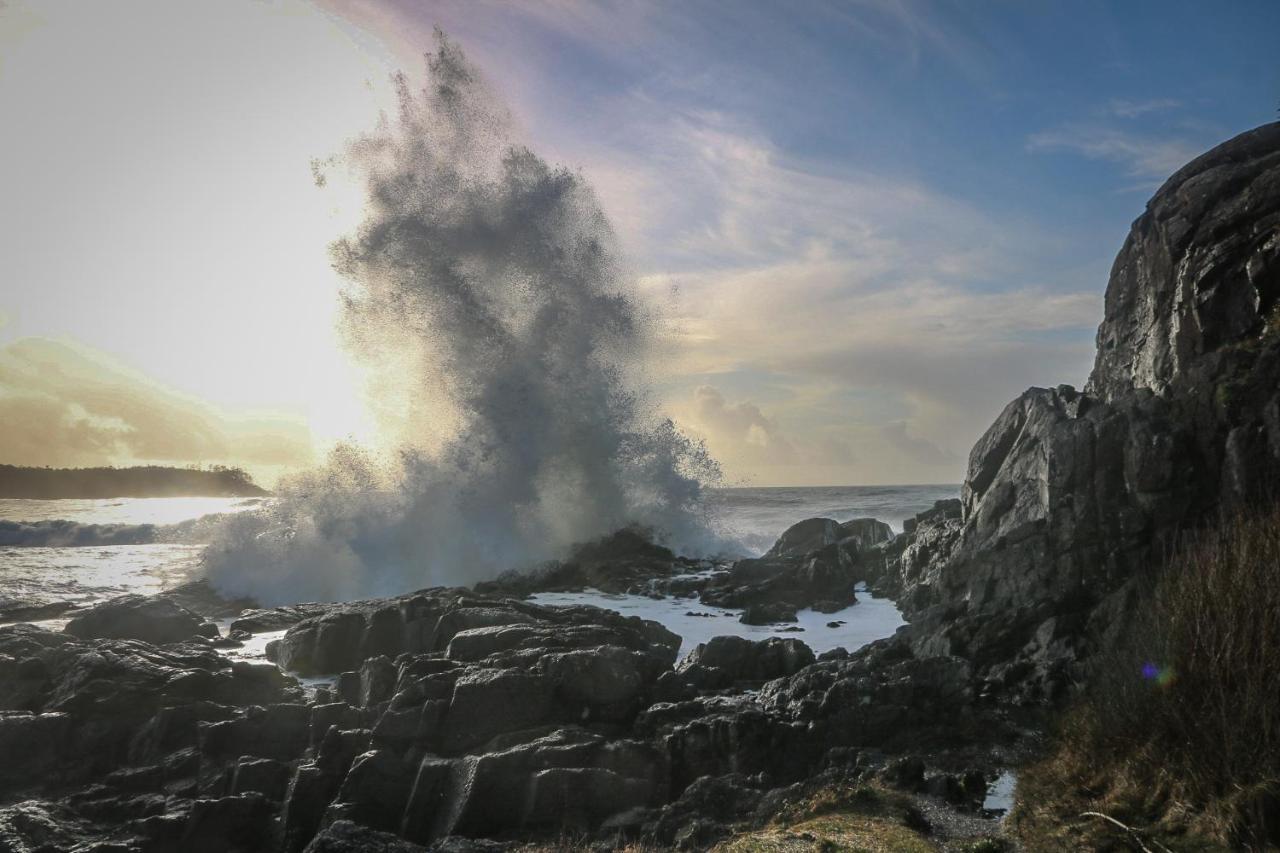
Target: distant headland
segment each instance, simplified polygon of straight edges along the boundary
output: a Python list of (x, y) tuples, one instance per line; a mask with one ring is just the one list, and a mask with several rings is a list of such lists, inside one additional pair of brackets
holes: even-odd
[(256, 485), (243, 469), (216, 465), (208, 468), (182, 468), (159, 466), (76, 468), (65, 469), (0, 465), (0, 498), (51, 499), (98, 499), (124, 497), (256, 497), (268, 495), (267, 491)]

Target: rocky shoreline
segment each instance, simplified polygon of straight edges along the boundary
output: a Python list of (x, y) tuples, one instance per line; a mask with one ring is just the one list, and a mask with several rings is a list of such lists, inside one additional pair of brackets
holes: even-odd
[[(532, 592), (598, 586), (624, 592), (699, 594), (751, 609), (764, 603), (800, 607), (852, 598), (853, 585), (880, 576), (894, 542), (884, 524), (813, 520), (794, 526), (765, 558), (718, 566), (677, 557), (631, 530), (583, 548), (565, 563), (466, 589), (434, 589), (385, 600), (242, 611), (198, 583), (152, 598), (126, 597), (77, 614), (60, 633), (23, 625), (0, 628), (4, 715), (0, 717), (0, 755), (12, 773), (0, 781), (11, 805), (0, 811), (0, 838), (16, 849), (39, 849), (39, 843), (87, 850), (362, 849), (376, 831), (428, 848), (487, 849), (573, 837), (610, 847), (629, 841), (699, 850), (741, 830), (762, 826), (815, 778), (883, 782), (958, 818), (963, 836), (997, 831), (982, 798), (1019, 731), (1001, 714), (974, 701), (968, 665), (960, 659), (919, 659), (901, 639), (816, 656), (800, 639), (717, 637), (677, 661), (680, 639), (659, 624), (588, 606), (546, 607), (523, 600)], [(229, 657), (254, 637), (285, 632), (264, 647), (274, 665)], [(291, 675), (332, 679), (306, 689)], [(950, 509), (920, 518), (922, 530)]]
[[(1168, 181), (1135, 224), (1111, 274), (1095, 369), (1086, 388), (1031, 389), (1008, 406), (971, 452), (961, 500), (941, 502), (895, 537), (875, 520), (808, 519), (789, 530), (763, 558), (716, 566), (679, 558), (637, 531), (622, 531), (559, 562), (466, 589), (432, 589), (383, 600), (256, 610), (247, 602), (223, 602), (200, 584), (148, 599), (126, 598), (77, 614), (61, 633), (26, 625), (0, 626), (0, 849), (98, 851), (611, 849), (628, 844), (703, 850), (781, 824), (801, 800), (847, 790), (846, 803), (877, 801), (881, 832), (906, 832), (925, 849), (1005, 849), (1009, 844), (981, 804), (996, 773), (1034, 749), (1045, 718), (1087, 679), (1089, 662), (1121, 637), (1145, 579), (1170, 541), (1218, 511), (1259, 500), (1280, 473), (1280, 128), (1273, 123), (1231, 140), (1187, 165)], [(838, 609), (854, 604), (857, 583), (895, 599), (910, 623), (892, 637), (853, 651), (814, 652), (795, 637), (717, 638), (678, 660), (680, 639), (660, 625), (588, 606), (549, 607), (526, 600), (537, 591), (586, 589), (692, 596), (755, 621), (786, 623), (800, 608)], [(268, 664), (234, 657), (269, 631)]]

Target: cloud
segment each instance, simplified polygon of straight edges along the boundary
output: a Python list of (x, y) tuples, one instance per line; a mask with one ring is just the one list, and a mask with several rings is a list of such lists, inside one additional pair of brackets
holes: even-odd
[(149, 462), (180, 463), (229, 463), (262, 470), (310, 464), (313, 452), (309, 432), (294, 419), (268, 416), (231, 416), (203, 402), (162, 387), (101, 353), (83, 347), (43, 338), (23, 338), (0, 349), (0, 460), (8, 464), (71, 466)]
[(939, 447), (929, 440), (910, 434), (905, 421), (899, 421), (882, 427), (881, 434), (891, 446), (921, 464), (933, 466), (954, 464), (957, 460), (957, 455)]
[[(809, 425), (800, 433), (793, 434), (783, 429), (778, 419), (752, 400), (730, 401), (719, 388), (703, 383), (682, 399), (669, 401), (669, 406), (682, 430), (704, 441), (722, 467), (728, 484), (845, 484), (858, 481), (859, 460), (852, 444), (859, 439), (861, 430), (848, 424)], [(810, 403), (794, 399), (787, 412), (805, 411)]]
[[(743, 421), (760, 417), (775, 426), (785, 416), (788, 443), (797, 451), (789, 477), (822, 453), (812, 451), (823, 441), (839, 440), (861, 463), (844, 469), (843, 482), (960, 480), (963, 454), (1005, 402), (1032, 384), (1081, 383), (1092, 361), (1092, 334), (1102, 310), (1096, 281), (1083, 282), (1041, 268), (1045, 240), (1028, 229), (997, 224), (970, 206), (915, 182), (859, 172), (834, 172), (783, 156), (765, 137), (715, 113), (684, 113), (664, 126), (666, 151), (656, 167), (669, 170), (701, 207), (670, 206), (650, 233), (665, 271), (644, 276), (641, 284), (667, 307), (669, 339), (663, 368), (672, 409), (682, 407), (681, 396), (721, 382), (717, 377), (750, 376), (742, 392), (757, 397), (764, 386), (787, 389), (789, 399), (749, 410), (744, 403), (722, 405)], [(768, 476), (783, 476), (773, 461), (726, 437), (730, 431), (721, 423), (721, 431), (707, 430), (709, 445), (731, 470), (774, 464)]]
[(1078, 154), (1094, 160), (1102, 160), (1119, 164), (1131, 178), (1164, 179), (1202, 152), (1205, 145), (1183, 138), (1157, 137), (1096, 125), (1068, 125), (1063, 127), (1034, 134), (1028, 140), (1027, 147), (1029, 151), (1065, 151)]
[(1181, 102), (1175, 99), (1161, 98), (1143, 100), (1117, 99), (1110, 100), (1105, 111), (1116, 117), (1131, 119), (1152, 113), (1168, 111), (1182, 107)]
[[(1082, 382), (1088, 373), (1105, 269), (1084, 269), (1063, 251), (1067, 238), (944, 192), (919, 163), (893, 168), (853, 151), (790, 147), (793, 126), (805, 128), (805, 107), (827, 108), (836, 96), (843, 109), (872, 121), (881, 105), (872, 91), (849, 85), (845, 63), (810, 69), (805, 92), (784, 88), (796, 78), (778, 66), (812, 45), (812, 21), (840, 34), (874, 64), (941, 65), (986, 89), (1002, 87), (987, 36), (942, 8), (909, 0), (814, 4), (806, 27), (763, 7), (733, 5), (733, 33), (768, 32), (768, 47), (747, 64), (726, 56), (723, 18), (713, 15), (655, 13), (646, 4), (560, 0), (523, 4), (518, 11), (486, 1), (441, 5), (429, 16), (396, 6), (397, 33), (438, 23), (453, 31), (511, 98), (535, 146), (579, 168), (593, 185), (635, 264), (647, 295), (662, 305), (667, 334), (653, 372), (662, 387), (661, 405), (703, 437), (728, 470), (773, 482), (936, 482), (961, 478), (963, 454), (1007, 401), (1033, 383)], [(901, 420), (908, 436), (933, 443), (946, 455), (909, 456), (896, 450), (880, 430)], [(598, 63), (602, 75), (567, 80), (562, 60)]]
[(728, 404), (722, 393), (712, 386), (702, 385), (695, 390), (693, 417), (699, 431), (704, 433), (712, 443), (735, 456), (750, 455), (760, 462), (773, 465), (793, 464), (798, 457), (795, 447), (779, 430), (776, 424), (764, 415), (755, 403), (747, 402)]

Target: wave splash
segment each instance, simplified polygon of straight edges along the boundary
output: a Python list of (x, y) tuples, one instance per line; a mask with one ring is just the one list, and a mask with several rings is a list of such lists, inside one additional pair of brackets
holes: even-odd
[(227, 514), (212, 514), (172, 524), (136, 523), (88, 523), (64, 519), (51, 519), (31, 521), (19, 521), (0, 519), (0, 547), (62, 548), (83, 547), (103, 547), (125, 545), (174, 544), (196, 545), (206, 543), (231, 516)]
[(719, 474), (713, 460), (650, 406), (643, 377), (655, 326), (620, 258), (609, 222), (581, 174), (549, 165), (513, 139), (509, 116), (456, 46), (437, 33), (437, 52), (428, 56), (427, 86), (418, 93), (398, 76), (399, 113), (350, 145), (345, 158), (368, 188), (368, 215), (357, 233), (332, 246), (335, 266), (350, 283), (344, 298), (344, 331), (349, 346), (373, 371), (378, 401), (397, 427), (399, 452), (390, 462), (356, 447), (338, 447), (326, 466), (284, 483), (270, 509), (229, 519), (204, 557), (211, 580), (225, 592), (252, 596), (264, 604), (388, 595), (431, 585), (469, 583), (561, 554), (570, 546), (633, 524), (651, 527), (666, 544), (691, 553), (717, 547), (703, 511), (702, 489)]

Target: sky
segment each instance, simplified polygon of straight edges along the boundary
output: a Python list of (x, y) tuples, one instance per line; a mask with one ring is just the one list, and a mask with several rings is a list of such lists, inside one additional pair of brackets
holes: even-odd
[(1176, 168), (1216, 143), (1275, 118), (1280, 101), (1280, 4), (1063, 0), (971, 3), (898, 0), (615, 2), (579, 0), (118, 0), (112, 3), (0, 0), (0, 463), (62, 465), (144, 462), (243, 464), (265, 481), (310, 463), (336, 440), (377, 436), (360, 370), (347, 358), (335, 330), (340, 285), (326, 246), (359, 222), (362, 199), (354, 186), (315, 187), (312, 163), (337, 153), (391, 105), (388, 78), (397, 68), (417, 76), (437, 26), (456, 41), (504, 98), (531, 149), (586, 176), (613, 222), (640, 290), (664, 319), (652, 373), (657, 405), (713, 451), (733, 485), (959, 483), (969, 449), (1004, 404), (1030, 385), (1082, 384), (1088, 375), (1109, 266), (1148, 197)]

